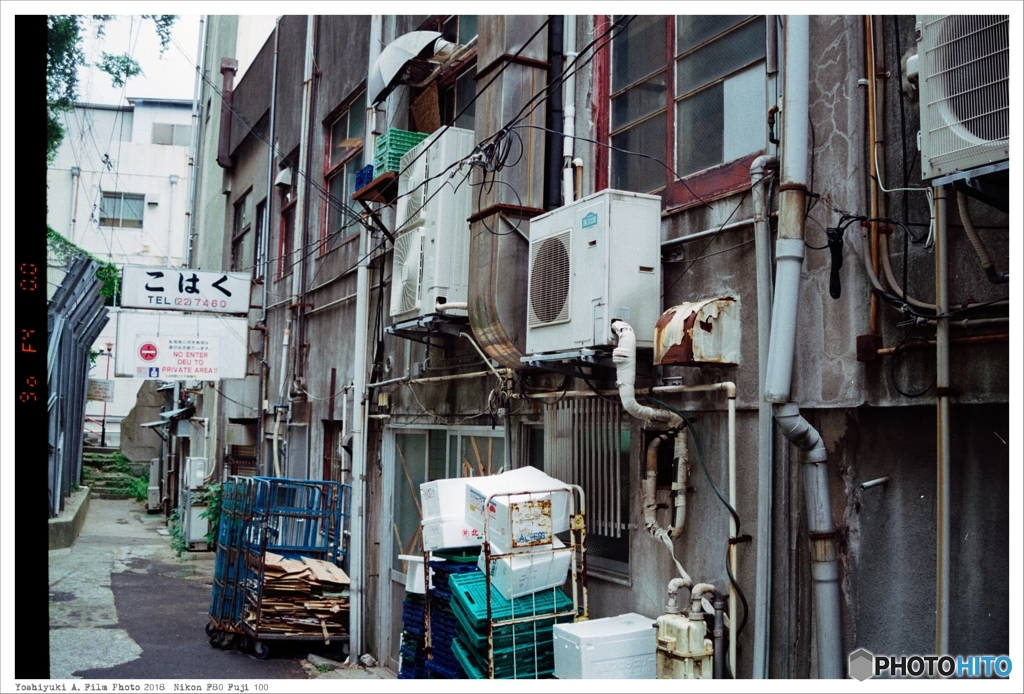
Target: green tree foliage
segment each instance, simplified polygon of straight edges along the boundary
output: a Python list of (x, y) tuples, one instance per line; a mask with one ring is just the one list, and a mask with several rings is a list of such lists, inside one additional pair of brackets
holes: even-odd
[(120, 294), (120, 274), (117, 267), (114, 263), (102, 261), (71, 242), (47, 224), (47, 242), (48, 256), (57, 262), (59, 267), (67, 267), (70, 260), (79, 254), (83, 254), (98, 263), (97, 277), (103, 283), (99, 293), (106, 299), (113, 299)]
[[(47, 164), (51, 163), (65, 134), (59, 114), (72, 108), (77, 97), (78, 67), (87, 65), (82, 47), (82, 39), (91, 19), (97, 36), (102, 36), (106, 22), (112, 19), (114, 15), (48, 15), (47, 76)], [(114, 87), (121, 87), (132, 77), (142, 74), (141, 67), (129, 53), (114, 55), (104, 52), (97, 67), (111, 76)], [(177, 19), (177, 15), (141, 15), (145, 19), (152, 19), (161, 45), (161, 54), (168, 49), (173, 25)]]

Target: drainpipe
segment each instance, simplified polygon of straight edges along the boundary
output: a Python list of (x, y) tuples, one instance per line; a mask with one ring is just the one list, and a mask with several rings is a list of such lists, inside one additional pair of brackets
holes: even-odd
[(257, 469), (261, 474), (268, 475), (267, 463), (264, 452), (265, 446), (264, 435), (265, 417), (268, 399), (268, 366), (266, 362), (268, 341), (268, 334), (266, 330), (269, 280), (270, 276), (269, 247), (270, 228), (273, 208), (273, 185), (276, 162), (276, 103), (280, 16), (276, 21), (274, 33), (274, 51), (269, 116), (269, 138), (271, 145), (268, 150), (266, 198), (260, 242), (261, 246), (262, 272), (261, 315), (258, 325), (262, 330), (259, 381), (259, 415), (257, 423)]
[(293, 248), (297, 259), (292, 271), (292, 303), (290, 315), (295, 314), (296, 325), (294, 371), (293, 381), (296, 391), (302, 374), (303, 346), (305, 339), (303, 308), (299, 299), (303, 296), (306, 264), (304, 260), (305, 240), (307, 235), (308, 217), (310, 138), (310, 114), (313, 109), (314, 87), (314, 56), (316, 36), (316, 15), (307, 15), (305, 64), (304, 69), (304, 96), (302, 112), (298, 174), (296, 189), (297, 199), (293, 232)]
[(191, 135), (187, 205), (187, 213), (188, 219), (185, 230), (183, 253), (182, 257), (186, 267), (192, 267), (192, 244), (195, 234), (195, 204), (198, 182), (197, 168), (199, 160), (199, 151), (200, 135), (199, 118), (201, 111), (201, 99), (203, 92), (203, 77), (205, 70), (205, 52), (207, 32), (206, 16), (201, 16), (200, 21), (199, 38), (197, 52), (197, 65), (191, 119)]
[(574, 64), (578, 54), (576, 50), (576, 15), (566, 15), (564, 19), (565, 54), (565, 71), (567, 75), (564, 82), (564, 90), (563, 106), (564, 112), (562, 189), (563, 205), (569, 205), (575, 200), (572, 161), (575, 127), (575, 75), (569, 71), (575, 68)]
[(217, 162), (222, 168), (233, 168), (233, 162), (230, 156), (230, 146), (232, 117), (231, 108), (233, 101), (233, 82), (238, 66), (238, 61), (232, 58), (222, 58), (220, 70), (222, 75), (221, 108), (218, 145)]
[(765, 399), (775, 404), (775, 417), (787, 439), (801, 450), (811, 556), (818, 676), (822, 678), (841, 678), (843, 674), (840, 614), (839, 568), (836, 554), (826, 466), (827, 455), (821, 435), (800, 415), (797, 404), (789, 402), (796, 337), (801, 271), (804, 252), (803, 227), (806, 193), (808, 151), (807, 146), (809, 98), (809, 17), (789, 16), (785, 24), (785, 46), (782, 159), (775, 295), (772, 313)]
[(758, 521), (756, 544), (757, 551), (754, 610), (755, 624), (753, 663), (753, 678), (768, 678), (768, 665), (770, 634), (772, 477), (773, 469), (773, 426), (771, 404), (763, 397), (765, 390), (771, 320), (771, 254), (770, 247), (771, 233), (767, 203), (767, 193), (772, 180), (765, 177), (766, 171), (777, 166), (777, 161), (772, 157), (760, 156), (751, 164), (751, 179), (753, 196), (757, 299), (759, 387), (758, 422)]
[[(367, 426), (368, 422), (366, 357), (368, 320), (368, 251), (371, 241), (367, 228), (360, 224), (359, 259), (357, 269), (354, 371), (354, 396), (352, 424), (353, 448), (352, 481), (353, 497), (351, 521), (350, 548), (350, 663), (355, 663), (364, 650), (363, 628), (365, 603), (365, 511), (367, 455)], [(373, 69), (380, 54), (383, 41), (383, 15), (372, 15), (369, 42), (368, 69)], [(367, 104), (363, 162), (372, 161), (374, 144), (373, 127), (375, 113), (374, 106)]]
[[(935, 649), (937, 655), (948, 655), (949, 641), (950, 505), (950, 409), (949, 318), (937, 318), (936, 323), (936, 384), (937, 406), (937, 539)], [(945, 187), (939, 186), (933, 189), (936, 225), (935, 254), (936, 288), (936, 314), (941, 316), (947, 313), (949, 308), (948, 291), (947, 201)]]

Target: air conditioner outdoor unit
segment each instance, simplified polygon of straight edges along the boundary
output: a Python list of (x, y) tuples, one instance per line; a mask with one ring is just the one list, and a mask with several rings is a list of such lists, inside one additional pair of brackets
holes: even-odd
[(1009, 19), (1007, 15), (971, 15), (927, 16), (919, 15), (917, 19), (918, 49), (921, 65), (920, 82), (922, 178), (928, 180), (1005, 161), (1009, 159), (1009, 70), (1010, 60), (1009, 37)]
[(607, 347), (613, 344), (611, 321), (621, 318), (634, 328), (639, 348), (653, 348), (655, 324), (661, 312), (660, 197), (615, 190), (604, 190), (531, 220), (526, 349), (530, 354), (573, 351), (588, 348)]
[[(466, 129), (448, 128), (431, 136), (405, 154), (401, 161), (396, 222), (397, 237), (395, 241), (390, 316), (401, 320), (435, 313), (435, 303), (462, 302), (467, 301), (469, 238), (469, 217), (471, 212), (472, 190), (465, 178), (467, 169), (459, 171), (453, 165), (470, 154), (474, 146), (474, 132)], [(450, 311), (458, 315), (465, 315), (466, 311)]]
[(191, 490), (199, 489), (205, 486), (205, 481), (207, 473), (206, 466), (207, 460), (202, 457), (187, 457), (185, 466), (187, 487)]

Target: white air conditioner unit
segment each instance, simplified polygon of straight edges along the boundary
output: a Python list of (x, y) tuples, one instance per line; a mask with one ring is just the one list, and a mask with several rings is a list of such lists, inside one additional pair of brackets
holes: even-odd
[[(466, 129), (448, 128), (432, 135), (403, 156), (401, 161), (396, 219), (396, 237), (390, 315), (401, 320), (435, 313), (435, 303), (466, 302), (468, 281), (469, 227), (468, 218), (471, 212), (472, 190), (466, 178), (467, 167), (460, 171), (453, 165), (470, 154), (474, 146), (474, 132)], [(451, 311), (456, 314), (465, 315), (465, 311)]]
[(653, 348), (655, 324), (661, 312), (660, 197), (614, 190), (604, 190), (531, 220), (526, 349), (530, 354), (571, 351), (613, 345), (611, 321), (621, 318), (634, 328), (639, 348)]
[(1008, 160), (1010, 111), (1009, 96), (1009, 19), (1007, 15), (953, 15), (949, 16), (917, 16), (918, 45), (921, 67), (920, 80), (922, 179), (927, 180)]

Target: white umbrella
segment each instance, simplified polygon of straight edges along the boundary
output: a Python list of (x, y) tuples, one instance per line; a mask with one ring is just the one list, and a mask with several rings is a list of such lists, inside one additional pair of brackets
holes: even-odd
[(414, 31), (401, 36), (385, 47), (369, 71), (367, 92), (370, 97), (371, 104), (376, 104), (383, 100), (397, 84), (401, 82), (408, 64), (415, 60), (433, 57), (438, 50), (448, 45), (448, 41), (440, 40), (441, 33), (432, 31)]

